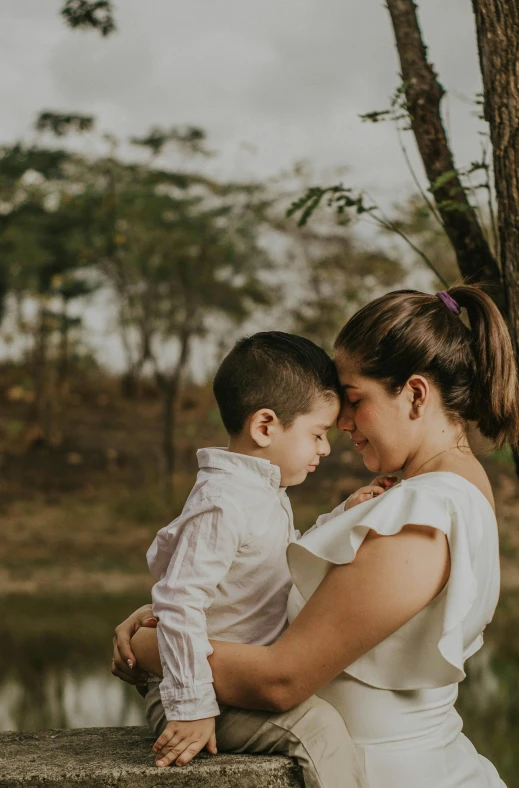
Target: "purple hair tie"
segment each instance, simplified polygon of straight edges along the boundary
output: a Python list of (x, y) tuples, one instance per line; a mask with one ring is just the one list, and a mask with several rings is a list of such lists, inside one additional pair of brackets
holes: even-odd
[(446, 291), (441, 291), (436, 293), (437, 298), (444, 303), (447, 308), (456, 315), (459, 316), (461, 312), (460, 306), (452, 296)]

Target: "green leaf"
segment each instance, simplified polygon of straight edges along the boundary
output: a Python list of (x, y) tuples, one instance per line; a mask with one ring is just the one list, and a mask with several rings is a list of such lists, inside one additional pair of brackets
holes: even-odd
[(452, 180), (458, 177), (458, 173), (456, 169), (452, 169), (445, 172), (438, 176), (430, 187), (430, 191), (434, 193), (436, 191), (447, 184)]
[(374, 111), (358, 115), (363, 122), (369, 122), (376, 123), (384, 121), (389, 119), (392, 114), (392, 110), (386, 110), (382, 111)]
[(465, 202), (461, 203), (456, 201), (450, 200), (445, 200), (438, 203), (437, 207), (441, 210), (449, 212), (455, 212), (464, 213), (471, 212), (472, 208)]

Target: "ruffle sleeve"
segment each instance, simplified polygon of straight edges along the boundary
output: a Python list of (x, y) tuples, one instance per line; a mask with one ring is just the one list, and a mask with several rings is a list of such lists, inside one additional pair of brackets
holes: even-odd
[[(329, 520), (321, 527), (310, 530), (300, 541), (289, 546), (287, 556), (294, 583), (306, 601), (333, 565), (346, 564), (353, 561), (369, 530), (389, 536), (399, 533), (407, 524), (428, 526), (438, 529), (448, 537), (451, 557), (450, 578), (442, 592), (425, 608), (393, 634), (345, 669), (348, 674), (370, 685), (384, 689), (407, 690), (444, 686), (464, 679), (464, 661), (481, 647), (483, 627), (491, 620), (499, 594), (499, 572), (496, 523), (490, 505), (477, 488), (460, 490), (452, 479), (428, 480), (429, 474), (402, 482), (379, 497), (361, 504)], [(489, 544), (481, 545), (485, 536)]]

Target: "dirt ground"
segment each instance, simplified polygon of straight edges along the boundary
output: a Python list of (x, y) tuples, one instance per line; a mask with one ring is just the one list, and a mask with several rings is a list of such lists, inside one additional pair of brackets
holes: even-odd
[[(226, 438), (209, 388), (191, 387), (184, 392), (178, 415), (177, 466), (173, 487), (163, 473), (161, 453), (161, 402), (152, 386), (142, 391), (139, 398), (131, 400), (121, 397), (119, 381), (107, 378), (86, 378), (72, 391), (62, 446), (51, 448), (29, 437), (30, 401), (24, 401), (22, 384), (11, 375), (0, 382), (0, 595), (16, 593), (39, 594), (69, 593), (73, 594), (147, 592), (151, 584), (144, 555), (157, 530), (177, 516), (196, 475), (196, 449), (202, 446), (225, 445)], [(290, 491), (297, 527), (305, 531), (319, 514), (332, 508), (370, 477), (345, 435), (331, 431), (332, 454), (305, 484)], [(483, 461), (494, 485), (500, 530), (503, 590), (519, 589), (519, 485), (508, 453), (485, 454)]]

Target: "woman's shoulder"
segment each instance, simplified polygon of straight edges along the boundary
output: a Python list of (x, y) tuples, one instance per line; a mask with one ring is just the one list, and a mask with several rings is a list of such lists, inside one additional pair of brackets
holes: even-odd
[(400, 482), (405, 485), (421, 485), (426, 489), (432, 489), (447, 493), (458, 493), (462, 495), (472, 494), (481, 495), (493, 507), (493, 497), (490, 482), (484, 470), (478, 461), (471, 465), (467, 464), (456, 468), (448, 466), (434, 471), (427, 472)]
[[(451, 472), (441, 472), (424, 474), (402, 481), (378, 497), (341, 512), (309, 531), (297, 542), (288, 547), (288, 561), (296, 584), (304, 588), (303, 595), (308, 598), (311, 584), (305, 570), (311, 565), (314, 571), (318, 568), (311, 556), (320, 560), (318, 576), (322, 579), (329, 565), (349, 563), (353, 561), (364, 540), (370, 532), (383, 536), (397, 536), (407, 526), (422, 526), (437, 529), (446, 535), (452, 554), (462, 551), (467, 559), (465, 567), (475, 561), (482, 545), (486, 545), (485, 556), (493, 560), (497, 543), (497, 524), (492, 506), (481, 490), (465, 478)], [(464, 574), (459, 563), (453, 570)]]
[(453, 518), (472, 524), (480, 521), (495, 526), (495, 513), (491, 502), (481, 488), (464, 476), (452, 471), (435, 471), (402, 480), (393, 487), (372, 501), (360, 505), (350, 511), (356, 524), (372, 523), (374, 530), (388, 535), (397, 533), (406, 525), (421, 525), (435, 527), (448, 535), (453, 525)]
[[(486, 535), (497, 535), (497, 525), (490, 485), (486, 486), (481, 478), (477, 484), (466, 476), (452, 471), (434, 471), (399, 482), (401, 505), (397, 507), (403, 517), (407, 516), (407, 509), (411, 508), (414, 517), (421, 516), (427, 511), (433, 512), (439, 527), (449, 538), (453, 528), (466, 530), (469, 541), (478, 543)], [(389, 497), (386, 501), (386, 506), (391, 505)], [(443, 512), (443, 518), (438, 517), (440, 511)], [(417, 525), (420, 521), (410, 520)]]
[(410, 494), (417, 493), (425, 499), (432, 495), (443, 500), (451, 500), (459, 505), (482, 504), (486, 514), (489, 509), (494, 514), (492, 490), (485, 474), (463, 474), (450, 470), (439, 470), (422, 474), (399, 482), (398, 486)]

